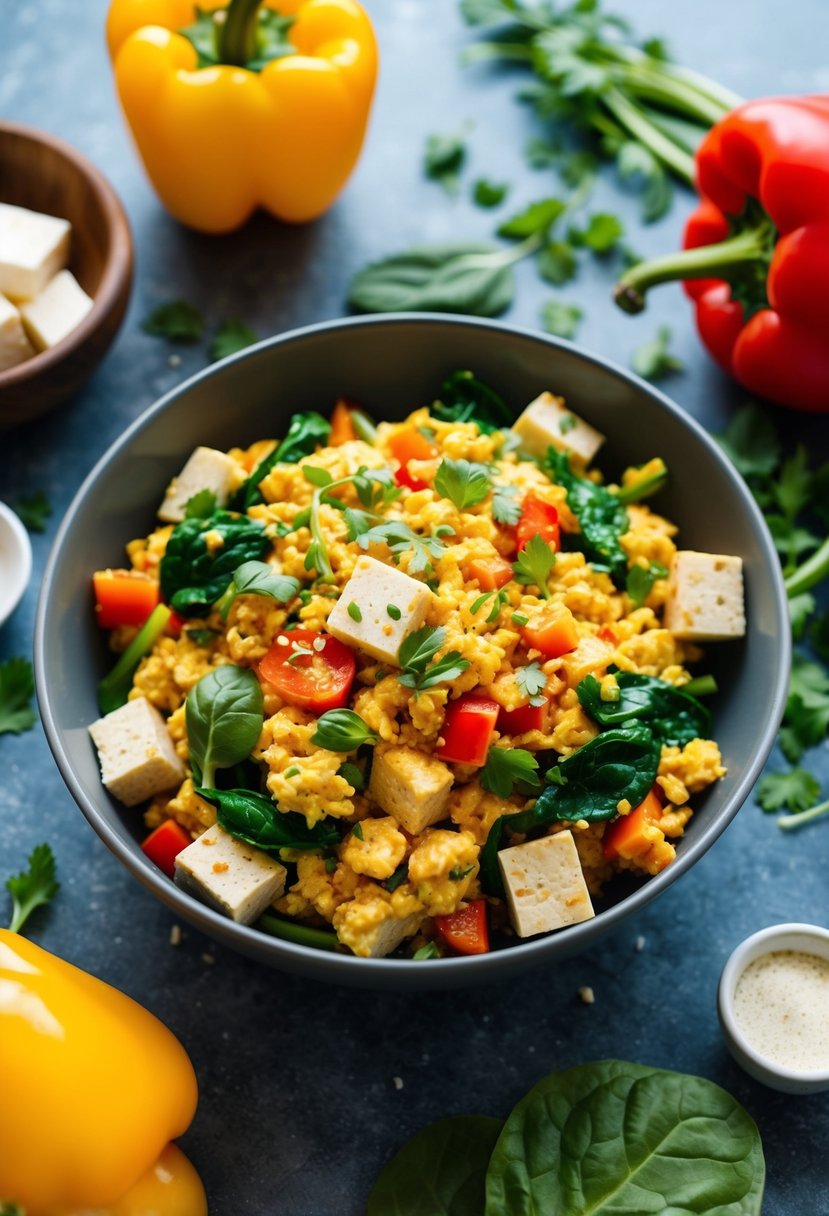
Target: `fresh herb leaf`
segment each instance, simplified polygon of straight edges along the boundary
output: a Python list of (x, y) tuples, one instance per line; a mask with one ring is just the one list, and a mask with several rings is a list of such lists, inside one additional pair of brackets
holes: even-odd
[(542, 597), (547, 599), (551, 596), (547, 583), (549, 576), (555, 566), (556, 556), (548, 542), (544, 541), (540, 535), (536, 534), (519, 553), (513, 568), (515, 578), (520, 584), (537, 586)]
[(516, 682), (523, 695), (532, 701), (544, 692), (548, 678), (541, 668), (540, 664), (536, 661), (519, 668), (516, 674)]
[(508, 183), (497, 183), (481, 178), (475, 182), (473, 190), (473, 200), (479, 206), (486, 208), (495, 208), (503, 202), (509, 190)]
[(304, 478), (311, 484), (318, 488), (325, 488), (331, 486), (334, 480), (331, 474), (323, 468), (311, 465), (304, 465), (301, 470)]
[(408, 866), (407, 862), (402, 862), (395, 870), (392, 874), (383, 884), (386, 890), (391, 893), (408, 880)]
[(213, 669), (203, 676), (189, 692), (185, 705), (185, 718), (191, 761), (197, 786), (215, 787), (215, 772), (217, 768), (228, 768), (247, 759), (258, 741), (264, 720), (262, 688), (254, 672), (248, 668), (227, 664)]
[(209, 628), (185, 628), (184, 633), (195, 645), (206, 646), (214, 644), (220, 635), (217, 631)]
[(523, 793), (534, 793), (541, 783), (537, 774), (538, 760), (531, 752), (520, 748), (501, 748), (496, 745), (490, 747), (485, 764), (480, 773), (480, 784), (486, 790), (503, 798), (508, 798), (516, 787)]
[(642, 204), (642, 219), (647, 223), (654, 222), (662, 217), (670, 207), (672, 196), (672, 185), (663, 167), (655, 156), (645, 145), (633, 140), (625, 140), (617, 152), (616, 162), (620, 179), (631, 183), (640, 189)]
[(633, 370), (639, 375), (652, 381), (657, 381), (684, 370), (684, 364), (668, 350), (672, 331), (666, 326), (660, 326), (655, 337), (638, 348), (633, 354), (632, 363)]
[(445, 642), (446, 632), (443, 627), (424, 626), (408, 635), (401, 644), (398, 655), (398, 665), (403, 669), (398, 681), (403, 685), (420, 691), (446, 680), (454, 679), (470, 666), (469, 662), (461, 657), (458, 652), (450, 652), (430, 667), (430, 663)]
[(545, 462), (553, 479), (565, 488), (569, 507), (579, 521), (580, 533), (568, 539), (574, 547), (581, 550), (590, 561), (606, 566), (617, 586), (623, 585), (627, 575), (628, 563), (627, 555), (621, 545), (621, 538), (629, 529), (629, 517), (624, 505), (604, 487), (573, 473), (567, 454), (549, 448)]
[(255, 343), (258, 339), (254, 331), (240, 320), (234, 318), (226, 320), (222, 323), (214, 336), (210, 349), (210, 356), (212, 361), (218, 361), (238, 352)]
[[(809, 629), (809, 640), (813, 649), (825, 662), (829, 664), (829, 610), (821, 616), (814, 620)], [(794, 604), (794, 600), (789, 600), (791, 610)], [(794, 598), (811, 598), (808, 594), (803, 597)]]
[(200, 519), (207, 518), (213, 515), (217, 508), (217, 495), (209, 489), (203, 489), (192, 496), (185, 504), (185, 519)]
[(417, 949), (412, 956), (413, 961), (422, 961), (441, 958), (439, 949), (434, 941), (430, 941), (423, 946)]
[(509, 484), (495, 485), (492, 494), (492, 511), (494, 519), (498, 522), (506, 525), (513, 526), (518, 522), (522, 512), (521, 502), (517, 500), (521, 490), (516, 486)]
[(352, 834), (357, 840), (364, 841), (364, 835), (362, 827), (362, 824), (358, 822), (354, 826), (352, 830)]
[(575, 277), (578, 264), (571, 245), (563, 241), (555, 241), (547, 244), (538, 256), (537, 267), (539, 273), (543, 279), (555, 286), (562, 286), (569, 282)]
[(590, 217), (586, 226), (582, 229), (571, 230), (571, 239), (577, 243), (585, 246), (600, 256), (608, 254), (614, 249), (624, 234), (624, 228), (617, 216), (609, 213), (594, 213)]
[(466, 145), (462, 136), (455, 134), (433, 134), (428, 136), (425, 148), (423, 165), (425, 175), (440, 184), (448, 194), (453, 195), (457, 193), (459, 185), (459, 176), (466, 157)]
[[(262, 559), (271, 549), (271, 543), (260, 522), (221, 510), (207, 518), (186, 519), (174, 528), (160, 564), (160, 580), (163, 599), (177, 612), (186, 617), (206, 616), (212, 606), (227, 590), (236, 570), (246, 561)], [(208, 547), (205, 537), (209, 533), (218, 533), (223, 543), (216, 548)]]
[(28, 869), (15, 877), (10, 877), (5, 885), (13, 901), (12, 918), (9, 926), (10, 932), (19, 933), (32, 913), (39, 907), (47, 905), (58, 893), (60, 886), (56, 878), (56, 863), (51, 847), (45, 842), (35, 847), (28, 859)]
[(431, 570), (433, 558), (439, 557), (444, 547), (438, 538), (425, 536), (415, 533), (407, 524), (400, 520), (391, 520), (372, 527), (357, 536), (357, 543), (366, 550), (374, 543), (382, 542), (388, 546), (394, 558), (398, 561), (404, 553), (411, 552), (413, 556), (409, 564), (409, 570), (412, 574)]
[(37, 714), (30, 704), (34, 691), (34, 683), (33, 670), (30, 661), (22, 657), (13, 657), (0, 663), (0, 734), (7, 733), (20, 734), (32, 728), (37, 720)]
[(161, 337), (173, 342), (194, 343), (201, 340), (204, 330), (204, 320), (202, 314), (196, 307), (180, 299), (158, 305), (148, 316), (142, 324), (144, 331), (153, 336)]
[(489, 244), (467, 242), (433, 246), (420, 246), (370, 264), (357, 273), (349, 287), (348, 302), (355, 310), (367, 312), (430, 311), (455, 312), (486, 317), (496, 317), (508, 308), (514, 297), (515, 283), (510, 261), (504, 258), (504, 250)]
[(345, 780), (358, 792), (364, 790), (366, 782), (364, 773), (357, 763), (347, 762), (342, 765), (338, 771), (340, 776)]
[(542, 308), (542, 321), (545, 331), (556, 336), (568, 339), (574, 338), (583, 315), (582, 309), (574, 305), (570, 305), (558, 300), (547, 300)]
[(440, 396), (433, 404), (430, 412), (436, 419), (446, 422), (474, 422), (483, 434), (510, 427), (514, 418), (504, 399), (493, 389), (467, 370), (457, 370), (448, 376), (441, 385)]
[(232, 498), (230, 505), (234, 510), (245, 512), (252, 506), (263, 501), (259, 488), (260, 484), (277, 463), (294, 463), (304, 456), (312, 454), (318, 447), (327, 445), (330, 434), (330, 422), (314, 411), (308, 411), (293, 416), (286, 436), (267, 456), (263, 458)]
[(340, 844), (340, 833), (330, 820), (324, 819), (309, 828), (304, 816), (298, 813), (280, 811), (271, 798), (255, 791), (239, 789), (219, 790), (211, 788), (198, 787), (195, 793), (216, 807), (218, 823), (234, 837), (257, 848), (276, 851), (287, 849), (320, 851)]
[(489, 470), (486, 465), (461, 459), (453, 460), (446, 458), (441, 463), (435, 476), (434, 485), (435, 489), (441, 496), (449, 499), (460, 510), (464, 510), (479, 503), (490, 494), (491, 486)]
[(666, 485), (669, 475), (668, 467), (661, 458), (654, 458), (643, 467), (647, 472), (642, 471), (642, 475), (616, 490), (615, 495), (619, 502), (626, 504), (638, 502), (654, 495)]
[(25, 526), (31, 533), (43, 533), (46, 529), (48, 518), (53, 514), (53, 509), (44, 491), (39, 489), (29, 496), (21, 496), (14, 502), (14, 510)]
[(516, 239), (521, 239), (540, 234), (546, 234), (566, 209), (566, 203), (561, 199), (552, 197), (532, 203), (502, 223), (497, 230), (500, 236)]
[(126, 704), (133, 680), (133, 676), (142, 658), (150, 652), (157, 639), (166, 628), (172, 614), (170, 609), (164, 604), (158, 604), (142, 627), (121, 655), (112, 670), (99, 683), (97, 693), (100, 712), (105, 715)]
[(824, 741), (829, 725), (829, 675), (821, 665), (806, 658), (801, 654), (794, 655), (789, 691), (780, 738), (780, 745), (787, 759), (794, 765), (799, 761), (804, 751)]
[(626, 591), (636, 609), (642, 607), (650, 593), (656, 581), (667, 577), (669, 572), (664, 566), (656, 562), (651, 562), (646, 568), (636, 563), (629, 569), (626, 581)]
[(743, 477), (749, 481), (772, 476), (780, 462), (781, 452), (776, 430), (767, 412), (754, 402), (737, 411), (732, 417), (724, 433), (716, 437), (720, 446)]
[(796, 768), (787, 772), (766, 774), (760, 781), (757, 788), (757, 802), (765, 812), (775, 812), (786, 806), (791, 812), (798, 813), (811, 808), (818, 800), (820, 793), (820, 783), (812, 773), (801, 768)]
[(644, 723), (649, 726), (660, 743), (682, 747), (696, 738), (709, 738), (712, 726), (711, 711), (687, 691), (658, 678), (625, 671), (614, 671), (620, 697), (613, 701), (603, 700), (601, 693), (601, 684), (595, 676), (589, 674), (576, 686), (579, 700), (586, 713), (603, 728), (624, 726), (635, 722)]
[(298, 594), (300, 584), (296, 578), (278, 573), (268, 563), (259, 561), (248, 561), (239, 566), (234, 572), (227, 589), (215, 605), (223, 620), (227, 620), (232, 605), (239, 595), (256, 595), (271, 599), (283, 604), (287, 603)]
[(385, 1167), (375, 1182), (368, 1199), (367, 1216), (417, 1216), (418, 1211), (429, 1216), (482, 1216), (485, 1199), (485, 1179), (488, 1163), (502, 1125), (500, 1120), (483, 1116), (455, 1116), (432, 1124), (410, 1139)]
[(310, 741), (317, 746), (334, 752), (350, 752), (367, 743), (375, 743), (378, 739), (378, 735), (366, 725), (365, 721), (355, 711), (348, 709), (334, 709), (324, 713), (318, 718), (315, 732)]
[(533, 169), (544, 169), (555, 165), (561, 157), (561, 149), (560, 144), (541, 137), (531, 137), (524, 146), (524, 157), (528, 166)]

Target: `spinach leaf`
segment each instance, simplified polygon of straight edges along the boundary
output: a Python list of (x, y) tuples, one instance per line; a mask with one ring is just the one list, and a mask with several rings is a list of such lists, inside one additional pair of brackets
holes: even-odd
[(230, 767), (246, 759), (258, 741), (264, 718), (262, 688), (253, 670), (232, 665), (223, 665), (212, 670), (200, 679), (187, 696), (185, 715), (191, 762), (196, 784), (208, 788), (215, 787), (215, 769)]
[(297, 849), (304, 850), (320, 850), (340, 844), (340, 834), (330, 821), (323, 820), (309, 828), (303, 815), (293, 812), (281, 812), (271, 798), (258, 792), (241, 789), (220, 790), (198, 787), (196, 793), (216, 806), (219, 825), (239, 840), (263, 850)]
[(615, 701), (602, 700), (600, 682), (592, 675), (585, 677), (578, 685), (577, 692), (582, 708), (602, 727), (622, 726), (633, 721), (648, 724), (659, 743), (682, 747), (695, 738), (709, 738), (712, 725), (712, 715), (708, 708), (690, 694), (658, 678), (616, 670), (615, 675), (620, 695)]
[[(263, 525), (256, 521), (221, 510), (206, 518), (188, 518), (176, 526), (168, 542), (165, 554), (160, 563), (160, 582), (163, 599), (182, 616), (206, 616), (212, 606), (226, 591), (238, 567), (247, 561), (261, 559), (271, 549), (271, 542), (265, 534)], [(205, 537), (207, 533), (218, 533), (224, 542), (216, 549), (208, 549)]]
[(500, 1120), (484, 1116), (456, 1116), (433, 1123), (414, 1136), (390, 1161), (376, 1180), (368, 1200), (367, 1216), (482, 1216), (486, 1170), (502, 1125)]
[(512, 1111), (493, 1151), (486, 1179), (486, 1216), (533, 1216), (537, 1213), (565, 1212), (570, 1216), (654, 1212), (704, 1212), (708, 1216), (760, 1216), (766, 1169), (758, 1129), (746, 1111), (727, 1092), (705, 1079), (621, 1061), (607, 1060), (576, 1067), (543, 1079)]
[(497, 316), (508, 308), (513, 299), (515, 284), (510, 258), (498, 247), (480, 243), (455, 243), (443, 245), (415, 247), (366, 266), (352, 279), (347, 302), (356, 310), (368, 312), (428, 311), (455, 312), (488, 317)]
[(233, 510), (245, 512), (252, 506), (263, 501), (259, 488), (262, 481), (277, 463), (294, 463), (304, 456), (312, 454), (318, 447), (327, 445), (330, 434), (330, 422), (314, 411), (308, 411), (293, 416), (286, 436), (256, 467), (231, 499), (230, 505)]
[(515, 418), (503, 398), (493, 389), (478, 379), (469, 370), (459, 370), (450, 374), (441, 385), (440, 396), (431, 406), (430, 413), (437, 419), (447, 422), (475, 422), (482, 433), (488, 433), (511, 426)]
[(580, 534), (569, 539), (573, 546), (582, 551), (589, 560), (606, 567), (617, 586), (624, 587), (628, 568), (628, 558), (620, 542), (620, 537), (630, 529), (628, 512), (617, 497), (604, 487), (578, 476), (572, 471), (568, 455), (549, 448), (545, 462), (554, 480), (565, 488), (568, 505), (579, 521)]

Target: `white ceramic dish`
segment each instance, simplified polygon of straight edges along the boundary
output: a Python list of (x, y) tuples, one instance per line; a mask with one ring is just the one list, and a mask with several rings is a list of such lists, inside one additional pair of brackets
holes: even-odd
[[(729, 958), (722, 973), (718, 991), (718, 1015), (727, 1046), (736, 1062), (750, 1075), (767, 1086), (786, 1093), (799, 1094), (814, 1093), (829, 1089), (829, 1068), (806, 1070), (788, 1068), (758, 1051), (746, 1035), (735, 1017), (735, 993), (740, 979), (748, 967), (759, 958), (774, 952), (796, 952), (814, 955), (829, 962), (829, 929), (806, 923), (786, 923), (771, 926), (752, 935), (739, 944)], [(829, 993), (825, 1013), (829, 1035)]]
[(24, 594), (31, 575), (32, 553), (28, 534), (21, 520), (11, 508), (0, 501), (0, 626), (4, 623), (11, 614)]

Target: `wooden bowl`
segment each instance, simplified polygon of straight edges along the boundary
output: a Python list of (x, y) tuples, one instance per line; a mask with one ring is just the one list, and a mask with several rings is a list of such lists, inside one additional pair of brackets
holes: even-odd
[(84, 290), (94, 299), (93, 307), (77, 328), (59, 344), (0, 374), (0, 427), (7, 428), (42, 415), (76, 392), (91, 374), (110, 345), (124, 317), (132, 282), (133, 265), (132, 242), (127, 216), (112, 187), (86, 157), (55, 136), (20, 124), (1, 122), (0, 127), (0, 201), (64, 218), (72, 224), (72, 240), (69, 267)]

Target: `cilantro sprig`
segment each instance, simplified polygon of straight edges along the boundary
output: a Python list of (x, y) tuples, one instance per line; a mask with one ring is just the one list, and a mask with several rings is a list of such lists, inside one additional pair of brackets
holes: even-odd
[(425, 626), (409, 635), (401, 644), (398, 655), (399, 666), (403, 669), (399, 679), (400, 683), (419, 692), (456, 678), (469, 668), (470, 662), (462, 657), (458, 651), (450, 651), (439, 660), (432, 662), (446, 640), (446, 630), (442, 627)]
[(37, 720), (37, 715), (30, 702), (34, 693), (34, 681), (32, 665), (26, 658), (14, 657), (0, 663), (0, 733), (10, 733), (19, 734), (31, 729)]
[[(314, 572), (323, 579), (333, 579), (333, 572), (321, 520), (321, 507), (324, 503), (346, 513), (349, 509), (339, 500), (333, 496), (333, 491), (352, 484), (363, 507), (370, 508), (390, 502), (399, 496), (399, 491), (394, 483), (393, 473), (388, 468), (372, 469), (361, 466), (356, 473), (335, 480), (325, 468), (312, 465), (302, 465), (303, 476), (314, 488), (311, 505), (306, 519), (303, 514), (302, 524), (309, 527), (312, 538), (304, 560), (305, 569)], [(352, 514), (347, 521), (350, 530), (354, 522), (361, 515), (366, 518), (365, 512), (359, 513), (350, 508)], [(295, 519), (294, 526), (300, 526)]]
[(12, 917), (9, 926), (11, 932), (19, 933), (31, 915), (37, 908), (47, 905), (57, 894), (60, 886), (56, 877), (56, 862), (51, 848), (46, 842), (36, 846), (28, 859), (28, 869), (17, 875), (8, 879), (5, 885), (13, 901)]
[(529, 704), (536, 707), (544, 704), (546, 699), (542, 694), (547, 682), (547, 677), (537, 661), (520, 668), (516, 673), (516, 682), (523, 695), (529, 699)]
[(442, 461), (435, 476), (434, 488), (441, 496), (449, 499), (460, 510), (464, 510), (479, 503), (488, 496), (491, 490), (491, 479), (488, 467), (483, 464), (462, 459), (452, 460), (447, 458)]
[(534, 535), (519, 554), (513, 568), (516, 581), (524, 585), (534, 585), (538, 587), (541, 596), (546, 599), (550, 598), (548, 580), (556, 561), (556, 555), (549, 544), (538, 535)]
[(486, 762), (480, 773), (480, 783), (485, 790), (504, 798), (509, 797), (516, 788), (522, 793), (531, 794), (539, 788), (541, 783), (537, 774), (538, 762), (535, 756), (525, 749), (505, 748), (494, 745), (489, 750)]

